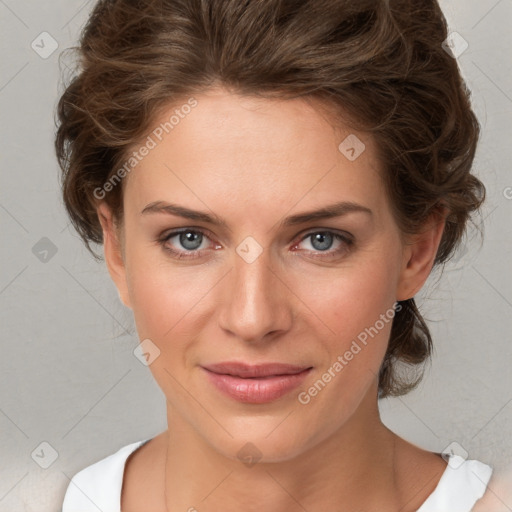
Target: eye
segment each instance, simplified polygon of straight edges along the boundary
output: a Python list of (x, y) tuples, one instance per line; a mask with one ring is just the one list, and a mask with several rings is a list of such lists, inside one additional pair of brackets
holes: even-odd
[[(160, 245), (175, 258), (180, 259), (191, 259), (201, 257), (208, 248), (208, 243), (205, 241), (211, 240), (202, 229), (183, 228), (166, 234), (161, 238), (157, 240)], [(354, 240), (348, 235), (326, 230), (310, 232), (304, 236), (291, 248), (294, 250), (304, 242), (309, 240), (309, 244), (312, 248), (305, 251), (312, 254), (314, 258), (333, 258), (349, 251), (354, 244)], [(337, 242), (337, 248), (332, 249), (332, 246)], [(218, 249), (222, 247), (216, 243), (215, 248)]]
[[(348, 251), (354, 243), (353, 239), (347, 235), (342, 234), (331, 231), (315, 231), (309, 233), (302, 237), (298, 243), (294, 245), (294, 248), (298, 247), (301, 243), (309, 240), (309, 244), (312, 249), (308, 249), (307, 252), (320, 253), (312, 256), (315, 257), (328, 257), (328, 258), (337, 256)], [(338, 243), (337, 247), (331, 250), (332, 246), (337, 242)]]
[[(205, 240), (209, 240), (209, 238), (203, 231), (189, 228), (186, 228), (181, 230), (172, 232), (167, 234), (158, 241), (166, 251), (170, 252), (173, 256), (179, 259), (192, 258), (196, 258), (201, 256), (203, 251), (209, 246), (204, 244)], [(176, 239), (174, 243), (170, 243), (172, 239)], [(177, 244), (178, 249), (174, 248)]]

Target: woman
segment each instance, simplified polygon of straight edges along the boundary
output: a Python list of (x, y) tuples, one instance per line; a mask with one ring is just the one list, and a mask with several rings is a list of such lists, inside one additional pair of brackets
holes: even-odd
[(166, 396), (168, 429), (154, 438), (133, 443), (75, 475), (66, 492), (63, 510), (145, 511), (294, 510), (469, 511), (485, 491), (492, 469), (481, 461), (427, 451), (400, 438), (379, 420), (378, 398), (407, 394), (422, 377), (399, 368), (419, 369), (430, 354), (433, 340), (413, 300), (434, 267), (447, 261), (460, 242), (470, 216), (484, 201), (484, 185), (470, 173), (480, 129), (455, 60), (446, 45), (447, 25), (436, 1), (412, 7), (412, 2), (279, 1), (99, 1), (80, 40), (81, 70), (60, 99), (56, 149), (63, 172), (63, 198), (72, 222), (88, 248), (91, 241), (104, 244), (105, 261), (123, 303), (132, 310), (140, 341), (138, 352)]

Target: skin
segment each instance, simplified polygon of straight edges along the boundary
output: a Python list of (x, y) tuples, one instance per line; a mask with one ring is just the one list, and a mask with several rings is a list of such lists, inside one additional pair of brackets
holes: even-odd
[[(297, 394), (313, 385), (364, 330), (375, 323), (397, 301), (415, 296), (429, 276), (445, 223), (432, 219), (419, 236), (403, 238), (392, 216), (382, 180), (376, 148), (368, 134), (356, 133), (367, 149), (352, 162), (337, 147), (353, 131), (332, 124), (314, 103), (298, 99), (286, 101), (242, 97), (217, 87), (195, 97), (199, 103), (131, 172), (124, 182), (124, 223), (120, 232), (116, 231), (108, 206), (99, 202), (98, 213), (103, 228), (106, 263), (124, 304), (132, 310), (140, 340), (149, 338), (161, 352), (149, 367), (167, 400), (168, 428), (127, 460), (122, 499), (122, 512), (141, 510), (264, 511), (374, 510), (379, 512), (416, 510), (434, 489), (446, 466), (443, 459), (398, 437), (380, 421), (377, 398), (378, 372), (387, 347), (392, 322), (388, 322), (348, 364), (307, 404), (298, 403)], [(200, 365), (230, 360), (253, 363), (275, 361), (314, 366), (302, 387), (273, 402), (264, 404), (244, 404), (223, 395), (208, 382)], [(373, 215), (358, 212), (284, 228), (278, 223), (288, 216), (321, 208), (339, 201), (351, 201), (372, 209)], [(205, 233), (195, 259), (176, 259), (157, 242), (158, 238), (182, 227)], [(153, 201), (167, 201), (224, 218), (227, 228), (163, 213), (140, 214)], [(334, 237), (327, 250), (306, 235), (324, 231), (350, 234), (356, 242), (351, 247)], [(251, 264), (241, 258), (235, 249), (250, 235), (264, 250)], [(240, 461), (236, 453), (249, 441), (261, 452), (261, 459), (251, 468)], [(186, 254), (187, 249), (176, 235), (164, 244)], [(154, 124), (168, 120), (176, 105), (172, 105)]]

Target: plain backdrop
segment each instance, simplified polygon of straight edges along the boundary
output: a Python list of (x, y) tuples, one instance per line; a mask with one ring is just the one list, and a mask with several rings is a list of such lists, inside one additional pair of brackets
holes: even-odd
[[(62, 50), (74, 44), (94, 2), (79, 0), (0, 0), (1, 31), (0, 98), (2, 116), (0, 221), (2, 230), (0, 291), (1, 341), (0, 374), (0, 511), (59, 511), (69, 478), (84, 467), (118, 450), (121, 446), (156, 435), (166, 428), (165, 400), (149, 371), (133, 354), (138, 342), (130, 311), (122, 305), (103, 263), (95, 263), (71, 228), (60, 199), (58, 166), (53, 152), (54, 108), (62, 89), (58, 57)], [(419, 388), (405, 397), (382, 400), (380, 405), (384, 422), (399, 435), (427, 449), (440, 452), (450, 446), (467, 451), (468, 458), (481, 460), (500, 469), (512, 460), (512, 269), (512, 174), (510, 169), (512, 121), (511, 45), (512, 0), (461, 0), (440, 2), (450, 25), (469, 45), (457, 60), (472, 94), (473, 106), (483, 129), (474, 169), (487, 186), (488, 198), (481, 217), (475, 220), (484, 224), (484, 241), (474, 228), (453, 262), (447, 265), (442, 276), (432, 275), (417, 300), (428, 321), (434, 338), (435, 353)]]

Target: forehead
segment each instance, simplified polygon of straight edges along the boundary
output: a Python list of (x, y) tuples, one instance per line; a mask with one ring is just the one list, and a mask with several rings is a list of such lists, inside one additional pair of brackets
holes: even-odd
[[(382, 183), (373, 140), (367, 135), (353, 132), (343, 124), (335, 124), (322, 106), (302, 99), (282, 100), (243, 96), (216, 89), (194, 97), (195, 106), (184, 108), (192, 103), (186, 99), (163, 110), (153, 124), (147, 140), (152, 147), (129, 175), (126, 192), (141, 210), (148, 201), (187, 196), (197, 206), (200, 197), (232, 203), (241, 200), (258, 208), (262, 201), (275, 204), (284, 203), (290, 205), (299, 198), (312, 204), (316, 201), (348, 199), (353, 200), (370, 198), (375, 204), (382, 192)], [(359, 155), (354, 159), (349, 159), (353, 152), (346, 152), (348, 146), (354, 146)]]

